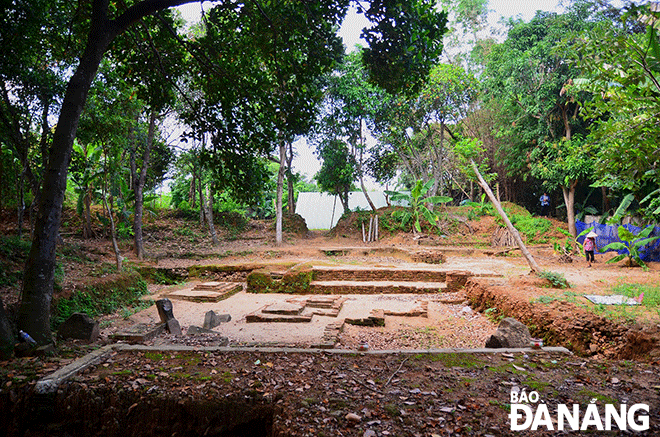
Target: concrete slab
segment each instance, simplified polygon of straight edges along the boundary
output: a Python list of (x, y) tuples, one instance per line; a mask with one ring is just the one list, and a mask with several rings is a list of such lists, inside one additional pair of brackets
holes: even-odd
[(149, 324), (145, 323), (137, 324), (126, 330), (118, 333), (113, 336), (114, 341), (125, 341), (131, 343), (143, 343), (151, 340), (164, 333), (167, 327), (166, 323)]

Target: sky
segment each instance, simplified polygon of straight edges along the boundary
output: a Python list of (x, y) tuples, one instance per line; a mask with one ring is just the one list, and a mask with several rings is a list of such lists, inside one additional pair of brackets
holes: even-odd
[[(538, 10), (545, 11), (560, 11), (559, 0), (489, 0), (489, 22), (494, 25), (499, 21), (501, 17), (507, 18), (512, 17), (521, 18), (525, 21), (529, 21)], [(295, 142), (294, 146), (296, 155), (293, 162), (294, 172), (304, 174), (309, 181), (318, 172), (321, 164), (304, 138)], [(366, 45), (359, 37), (362, 28), (369, 22), (352, 8), (349, 12), (339, 32), (344, 41), (345, 46), (350, 49), (357, 44)], [(199, 20), (200, 10), (200, 3), (191, 3), (178, 7), (185, 19), (190, 22)], [(380, 189), (373, 181), (367, 181), (367, 189)], [(212, 6), (212, 2), (204, 2), (204, 11), (209, 10)]]

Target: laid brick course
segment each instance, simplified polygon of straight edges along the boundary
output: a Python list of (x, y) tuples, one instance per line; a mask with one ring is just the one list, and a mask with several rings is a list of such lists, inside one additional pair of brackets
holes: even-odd
[(315, 281), (403, 281), (426, 282), (444, 282), (446, 279), (446, 272), (442, 271), (427, 269), (407, 269), (385, 268), (332, 267), (331, 267), (315, 266), (313, 268)]

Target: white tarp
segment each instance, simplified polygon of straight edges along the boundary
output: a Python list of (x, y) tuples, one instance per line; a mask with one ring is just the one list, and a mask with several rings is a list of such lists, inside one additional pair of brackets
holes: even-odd
[(584, 297), (590, 301), (595, 304), (612, 305), (639, 305), (639, 302), (632, 298), (627, 297), (622, 295), (584, 295)]
[[(304, 218), (308, 229), (330, 229), (335, 226), (344, 211), (341, 202), (338, 197), (326, 193), (314, 192), (299, 192), (295, 212)], [(370, 207), (362, 191), (349, 192), (349, 209), (354, 212), (358, 207), (363, 210), (370, 210)], [(367, 193), (377, 209), (387, 205), (385, 193), (381, 191), (372, 191)]]

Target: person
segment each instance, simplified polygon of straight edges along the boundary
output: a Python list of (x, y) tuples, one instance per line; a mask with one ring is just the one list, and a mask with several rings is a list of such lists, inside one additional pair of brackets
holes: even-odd
[(540, 196), (541, 214), (542, 216), (547, 217), (549, 213), (550, 199), (546, 192), (545, 191), (541, 197)]
[(583, 246), (585, 253), (586, 259), (589, 267), (591, 267), (591, 262), (595, 262), (594, 253), (596, 246), (595, 239), (598, 235), (593, 231), (591, 231), (586, 235)]

